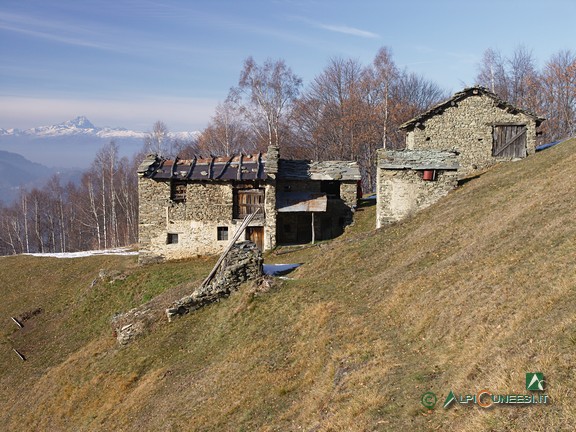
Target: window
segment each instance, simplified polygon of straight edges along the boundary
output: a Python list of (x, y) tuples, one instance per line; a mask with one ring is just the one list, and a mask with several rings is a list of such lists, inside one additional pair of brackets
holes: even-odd
[(170, 199), (175, 202), (185, 202), (186, 198), (186, 182), (184, 181), (172, 180), (170, 186), (171, 186), (170, 195)]
[(228, 227), (217, 227), (217, 240), (220, 241), (227, 241), (228, 239)]
[(177, 244), (179, 240), (178, 235), (177, 233), (168, 233), (167, 236), (167, 244)]
[(264, 216), (264, 189), (235, 189), (234, 192), (233, 219), (241, 219), (253, 213), (259, 208), (259, 215)]
[(338, 181), (321, 181), (320, 190), (327, 195), (328, 198), (335, 198), (339, 199), (340, 197), (340, 182)]

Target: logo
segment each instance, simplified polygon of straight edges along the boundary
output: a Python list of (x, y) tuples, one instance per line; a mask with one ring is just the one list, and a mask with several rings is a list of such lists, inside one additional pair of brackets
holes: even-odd
[(421, 397), (421, 403), (424, 407), (429, 409), (433, 409), (437, 401), (437, 399), (436, 395), (432, 392), (425, 392)]
[(445, 409), (452, 403), (456, 400), (454, 393), (453, 393), (451, 389), (450, 392), (447, 397), (444, 403), (443, 408), (445, 408)]
[[(457, 405), (470, 406), (475, 405), (482, 408), (487, 409), (498, 406), (529, 405), (547, 405), (550, 401), (549, 396), (545, 393), (534, 394), (510, 393), (503, 394), (495, 393), (486, 388), (476, 392), (456, 393), (451, 389), (443, 402), (443, 408), (448, 409)], [(526, 379), (525, 383), (527, 391), (536, 392), (545, 392), (545, 382), (543, 373), (537, 372), (526, 373)], [(437, 399), (436, 394), (432, 392), (426, 392), (421, 397), (421, 402), (424, 407), (431, 409), (435, 406)]]
[(543, 373), (526, 373), (526, 390), (531, 391), (544, 391), (544, 380)]

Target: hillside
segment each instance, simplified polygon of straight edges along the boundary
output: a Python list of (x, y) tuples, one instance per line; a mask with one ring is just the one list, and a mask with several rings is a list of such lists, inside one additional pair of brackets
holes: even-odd
[[(195, 286), (210, 269), (213, 258), (139, 267), (134, 257), (100, 256), (67, 260), (21, 256), (0, 258), (1, 327), (0, 366), (0, 422), (6, 430), (101, 431), (402, 431), (450, 430), (467, 431), (572, 430), (576, 420), (575, 395), (576, 333), (576, 225), (573, 218), (576, 213), (576, 140), (570, 140), (522, 161), (501, 165), (470, 181), (433, 206), (402, 223), (374, 231), (374, 207), (365, 203), (357, 214), (357, 224), (339, 239), (287, 254), (267, 256), (267, 262), (299, 262), (305, 264), (267, 292), (255, 295), (249, 285), (233, 296), (171, 323), (160, 321), (146, 335), (127, 347), (117, 347), (110, 325), (111, 316), (151, 300), (156, 305), (167, 304)], [(485, 388), (496, 394), (525, 394), (525, 372), (544, 372), (549, 405), (497, 406), (490, 409), (459, 405), (443, 410), (442, 405), (449, 392), (472, 395)], [(423, 392), (433, 391), (439, 399), (435, 409), (429, 411), (419, 403)], [(10, 317), (27, 318), (21, 330)], [(28, 359), (22, 362), (11, 348), (16, 348)]]

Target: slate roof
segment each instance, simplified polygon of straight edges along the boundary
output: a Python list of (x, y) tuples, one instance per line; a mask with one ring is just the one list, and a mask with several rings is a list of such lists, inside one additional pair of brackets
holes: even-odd
[(347, 161), (327, 161), (317, 162), (305, 160), (290, 160), (280, 159), (279, 163), (278, 178), (288, 180), (361, 180), (360, 171), (357, 162)]
[(406, 129), (411, 130), (419, 124), (434, 116), (442, 114), (446, 109), (455, 106), (457, 102), (472, 96), (485, 95), (491, 98), (496, 102), (496, 106), (513, 114), (521, 113), (533, 118), (536, 122), (536, 126), (539, 126), (545, 119), (534, 114), (526, 110), (520, 109), (501, 99), (494, 93), (483, 87), (477, 86), (463, 89), (463, 90), (454, 94), (451, 98), (436, 105), (425, 112), (399, 126), (399, 130)]
[(460, 167), (457, 160), (457, 153), (452, 151), (416, 150), (402, 150), (400, 151), (387, 151), (381, 152), (378, 162), (378, 168), (394, 170), (402, 169), (425, 170), (433, 169), (456, 170)]
[(266, 174), (264, 171), (264, 166), (266, 154), (261, 153), (254, 155), (237, 155), (229, 157), (196, 158), (189, 160), (180, 159), (170, 160), (160, 158), (155, 155), (148, 155), (147, 157), (138, 168), (138, 173), (143, 176), (154, 179), (161, 180), (173, 179), (178, 180), (262, 180), (266, 178)]
[[(148, 155), (138, 168), (138, 174), (145, 177), (158, 180), (251, 180), (265, 180), (268, 172), (276, 172), (275, 160), (268, 161), (269, 168), (267, 171), (267, 153), (260, 153), (255, 155), (237, 155), (229, 157), (196, 158), (189, 160), (169, 160), (161, 158), (154, 154)], [(278, 164), (278, 171), (277, 178), (289, 180), (361, 180), (360, 171), (356, 162), (344, 161), (332, 161), (316, 162), (305, 160), (291, 160), (279, 159)]]

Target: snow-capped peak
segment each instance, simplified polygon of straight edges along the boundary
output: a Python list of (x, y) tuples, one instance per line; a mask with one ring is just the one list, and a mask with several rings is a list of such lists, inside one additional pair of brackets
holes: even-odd
[(63, 126), (67, 127), (83, 129), (96, 129), (96, 127), (84, 116), (79, 116), (72, 120), (70, 120), (60, 124), (59, 126)]

